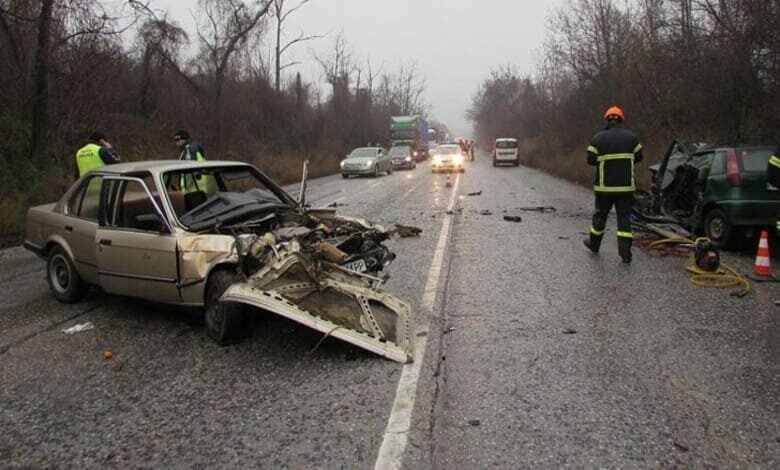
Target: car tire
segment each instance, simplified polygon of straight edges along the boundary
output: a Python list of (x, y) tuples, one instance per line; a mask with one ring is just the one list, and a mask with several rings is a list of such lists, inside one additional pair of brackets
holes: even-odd
[(392, 166), (390, 166), (388, 170), (387, 175), (392, 175), (394, 170)]
[(343, 179), (347, 179), (348, 177), (348, 175), (343, 173), (341, 174), (343, 175), (341, 175)]
[(240, 340), (249, 328), (249, 315), (244, 305), (231, 302), (219, 302), (220, 298), (229, 287), (237, 281), (237, 274), (227, 269), (221, 269), (212, 273), (209, 277), (205, 295), (205, 305), (204, 320), (208, 335), (218, 344), (222, 346), (236, 343)]
[(704, 230), (705, 236), (709, 238), (717, 248), (724, 248), (730, 246), (734, 239), (735, 229), (729, 220), (727, 215), (720, 209), (714, 208), (707, 212), (704, 219)]
[(495, 159), (493, 159), (493, 166), (496, 167), (498, 166), (497, 160)]
[(47, 257), (46, 274), (47, 282), (55, 298), (59, 301), (65, 303), (74, 303), (83, 299), (88, 290), (88, 285), (81, 278), (76, 269), (74, 264), (66, 252), (59, 246), (55, 246), (49, 252)]
[(376, 178), (379, 176), (379, 171), (378, 164), (374, 166), (374, 170), (373, 177)]

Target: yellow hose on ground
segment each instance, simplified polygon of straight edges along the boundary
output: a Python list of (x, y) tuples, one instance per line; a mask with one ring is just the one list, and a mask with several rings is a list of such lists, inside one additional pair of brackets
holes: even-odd
[[(752, 285), (748, 280), (732, 267), (724, 263), (720, 263), (721, 269), (715, 272), (711, 272), (700, 269), (695, 263), (692, 252), (690, 260), (690, 265), (685, 268), (692, 274), (690, 279), (692, 284), (699, 287), (710, 288), (729, 288), (733, 287), (744, 286), (741, 290), (736, 290), (731, 292), (731, 296), (742, 297), (746, 295), (751, 291)], [(655, 241), (648, 245), (648, 249), (653, 249), (666, 244), (690, 245), (691, 250), (701, 238), (696, 241), (681, 237), (677, 238), (668, 238)]]

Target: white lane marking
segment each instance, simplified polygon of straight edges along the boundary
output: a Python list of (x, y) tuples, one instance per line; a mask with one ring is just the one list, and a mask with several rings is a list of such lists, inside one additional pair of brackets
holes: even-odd
[[(414, 406), (421, 367), (424, 359), (429, 329), (429, 324), (427, 323), (416, 331), (414, 348), (415, 352), (414, 362), (403, 366), (392, 408), (375, 465), (374, 470), (401, 469), (405, 450), (411, 425), (411, 419)], [(442, 225), (426, 283), (421, 304), (426, 319), (432, 312), (442, 269), (444, 254), (449, 240), (449, 236), (453, 221), (453, 216), (446, 216)], [(448, 210), (454, 209), (460, 178), (458, 174), (453, 185)], [(423, 336), (416, 335), (425, 332)]]

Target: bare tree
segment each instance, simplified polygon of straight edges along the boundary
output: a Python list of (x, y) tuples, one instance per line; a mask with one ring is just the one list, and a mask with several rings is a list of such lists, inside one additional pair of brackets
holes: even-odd
[(259, 2), (253, 7), (240, 0), (199, 0), (206, 22), (198, 28), (198, 35), (203, 46), (207, 70), (212, 75), (214, 90), (211, 113), (216, 122), (215, 126), (216, 136), (216, 145), (218, 150), (222, 149), (223, 141), (222, 96), (226, 77), (231, 60), (234, 55), (247, 41), (251, 33), (260, 26), (261, 20), (269, 11), (273, 0), (266, 0)]
[(275, 88), (278, 93), (280, 89), (281, 71), (286, 68), (299, 64), (299, 62), (291, 62), (283, 64), (281, 59), (283, 54), (294, 45), (323, 37), (322, 35), (305, 35), (302, 31), (294, 38), (283, 43), (282, 36), (283, 25), (289, 16), (311, 0), (302, 0), (294, 6), (289, 8), (285, 11), (285, 6), (286, 0), (273, 0), (273, 7), (276, 26), (275, 35)]

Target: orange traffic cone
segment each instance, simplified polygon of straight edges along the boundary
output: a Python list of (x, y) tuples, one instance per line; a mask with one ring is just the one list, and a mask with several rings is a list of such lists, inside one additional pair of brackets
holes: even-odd
[(755, 281), (761, 282), (762, 281), (777, 281), (777, 279), (773, 276), (770, 263), (770, 254), (767, 231), (763, 230), (761, 233), (758, 249), (753, 272), (749, 277)]
[(445, 187), (451, 187), (452, 185), (451, 177), (448, 173), (446, 176), (445, 183)]

